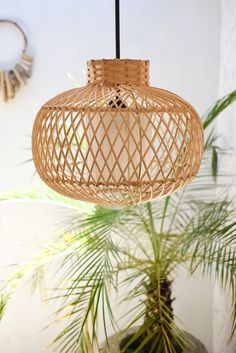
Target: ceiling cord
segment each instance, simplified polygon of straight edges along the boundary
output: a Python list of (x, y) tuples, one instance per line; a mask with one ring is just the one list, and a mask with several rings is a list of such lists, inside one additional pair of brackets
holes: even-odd
[(115, 0), (115, 29), (116, 47), (116, 58), (119, 59), (120, 59), (120, 0)]

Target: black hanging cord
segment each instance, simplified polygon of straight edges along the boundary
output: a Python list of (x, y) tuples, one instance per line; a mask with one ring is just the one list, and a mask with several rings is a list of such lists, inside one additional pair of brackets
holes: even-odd
[(116, 58), (119, 59), (120, 59), (120, 0), (115, 0), (115, 29), (116, 35), (115, 33), (116, 39)]

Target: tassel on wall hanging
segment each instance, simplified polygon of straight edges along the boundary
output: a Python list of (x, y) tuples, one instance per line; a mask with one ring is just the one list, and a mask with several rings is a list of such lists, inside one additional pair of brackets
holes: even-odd
[(11, 20), (3, 19), (0, 20), (0, 24), (8, 24), (12, 25), (18, 29), (23, 36), (24, 46), (19, 60), (14, 67), (7, 70), (0, 70), (0, 92), (4, 101), (6, 102), (10, 99), (14, 98), (17, 92), (21, 86), (25, 85), (32, 74), (32, 70), (33, 58), (29, 55), (26, 52), (28, 41), (25, 33), (21, 27), (15, 22)]
[(36, 118), (33, 129), (32, 142), (33, 157), (37, 171), (44, 182), (59, 193), (72, 198), (104, 205), (132, 205), (153, 200), (171, 194), (189, 182), (197, 173), (200, 166), (204, 145), (202, 124), (197, 113), (191, 105), (173, 93), (149, 86), (149, 60), (138, 60), (120, 59), (120, 21), (119, 0), (115, 0), (116, 17), (116, 59), (89, 60), (87, 67), (88, 82), (85, 87), (73, 89), (60, 94), (43, 105)]

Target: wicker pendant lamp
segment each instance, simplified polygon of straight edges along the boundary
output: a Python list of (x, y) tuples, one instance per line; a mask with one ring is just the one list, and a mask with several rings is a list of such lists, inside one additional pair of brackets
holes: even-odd
[(149, 86), (149, 61), (137, 60), (119, 59), (119, 0), (116, 0), (116, 59), (108, 60), (92, 60), (88, 62), (87, 70), (88, 74), (88, 83), (85, 87), (73, 89), (58, 95), (43, 105), (36, 118), (33, 129), (32, 142), (33, 157), (37, 171), (45, 183), (58, 192), (72, 198), (104, 205), (132, 205), (168, 195), (174, 192), (191, 180), (197, 173), (200, 166), (203, 149), (203, 130), (199, 116), (191, 105), (171, 92)]

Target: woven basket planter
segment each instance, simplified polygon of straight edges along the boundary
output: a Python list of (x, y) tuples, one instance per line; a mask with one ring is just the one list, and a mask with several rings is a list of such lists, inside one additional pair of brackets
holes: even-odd
[[(135, 328), (130, 328), (129, 330), (122, 332), (119, 336), (115, 334), (109, 338), (109, 349), (105, 343), (103, 347), (100, 352), (101, 353), (120, 353), (120, 344), (127, 336), (132, 335), (137, 331), (138, 327), (133, 327)], [(202, 343), (200, 341), (190, 334), (186, 332), (184, 332), (185, 337), (188, 342), (190, 343), (190, 347), (192, 347), (185, 350), (184, 349), (183, 353), (208, 353), (206, 349)], [(118, 341), (117, 339), (118, 336)]]
[(93, 60), (88, 63), (88, 83), (85, 87), (73, 89), (61, 94), (44, 104), (37, 116), (33, 130), (33, 156), (37, 170), (44, 182), (63, 195), (73, 198), (105, 205), (130, 205), (148, 201), (156, 198), (165, 196), (177, 190), (192, 179), (197, 173), (200, 165), (203, 149), (203, 129), (198, 115), (191, 105), (171, 92), (149, 86), (149, 61), (135, 60)]

